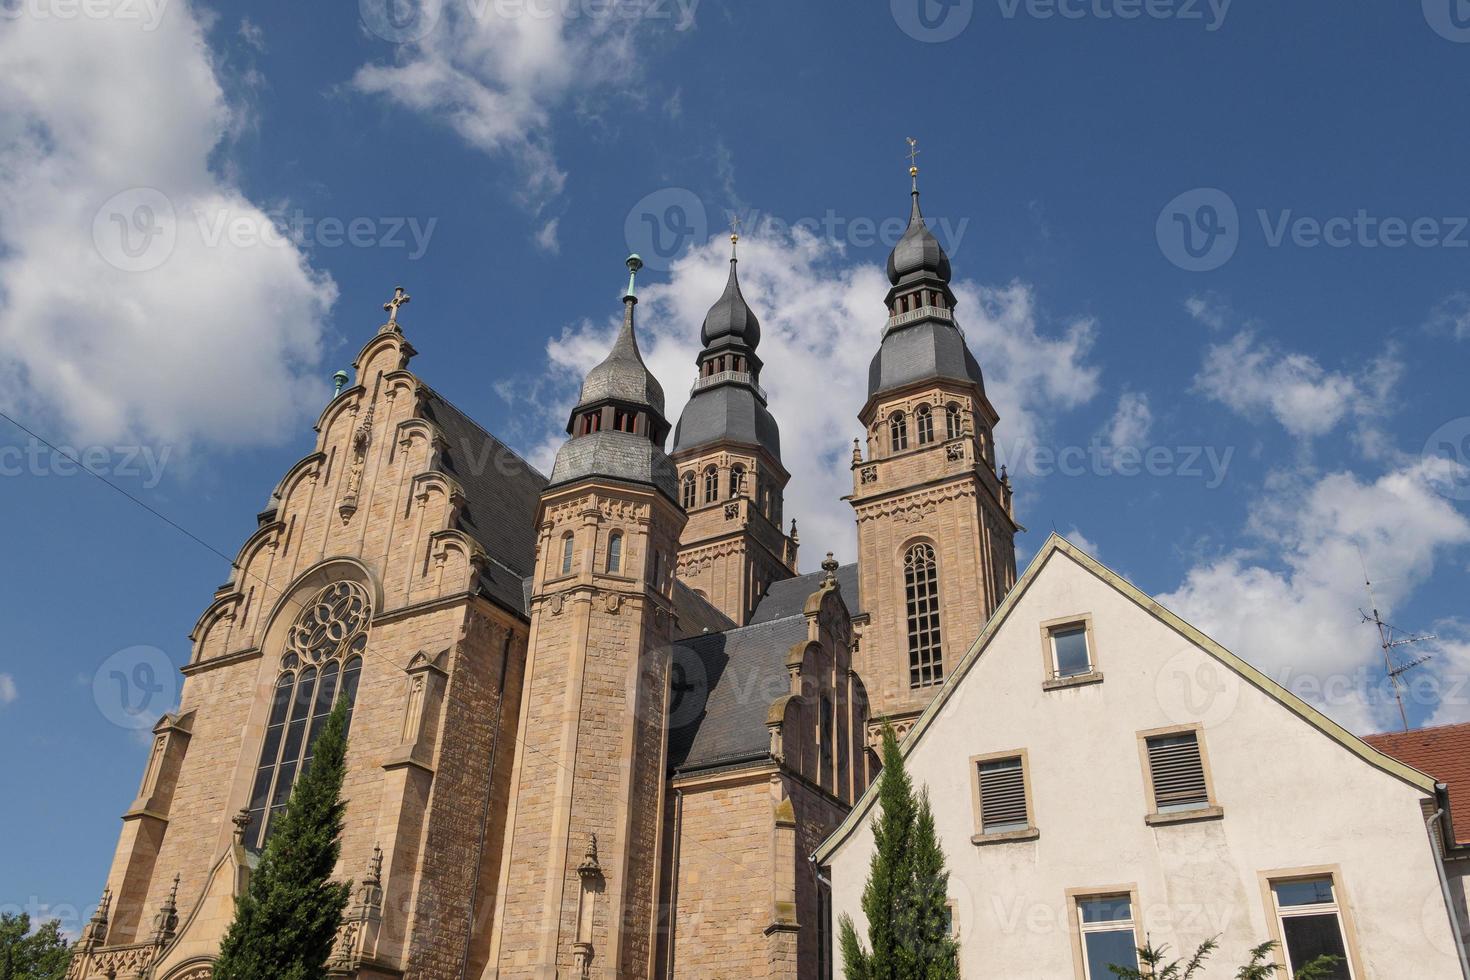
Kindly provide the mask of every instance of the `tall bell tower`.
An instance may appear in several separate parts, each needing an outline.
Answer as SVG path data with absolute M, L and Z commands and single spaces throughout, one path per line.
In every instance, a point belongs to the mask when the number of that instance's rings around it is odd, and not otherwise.
M 680 541 L 678 577 L 738 624 L 745 625 L 770 584 L 794 575 L 797 568 L 797 540 L 794 523 L 790 534 L 783 533 L 783 495 L 789 476 L 781 461 L 780 432 L 759 382 L 762 363 L 756 351 L 761 336 L 759 320 L 742 295 L 738 278 L 737 234 L 733 235 L 729 275 L 724 292 L 706 316 L 701 331 L 702 349 L 697 359 L 698 376 L 675 433 L 672 456 L 679 470 L 681 503 L 690 517 Z
M 862 607 L 867 616 L 854 666 L 866 684 L 874 727 L 890 721 L 902 735 L 927 705 L 1016 580 L 1014 536 L 1020 528 L 1013 516 L 1011 487 L 1003 469 L 997 474 L 994 433 L 999 417 L 986 396 L 982 372 L 955 320 L 950 261 L 921 214 L 916 165 L 912 167 L 911 212 L 907 229 L 888 259 L 887 319 L 881 344 L 869 368 L 868 398 L 858 416 L 866 431 L 866 445 L 854 443 L 852 504 L 857 519 Z
M 671 598 L 675 557 L 686 517 L 678 504 L 676 471 L 662 449 L 668 432 L 662 390 L 641 359 L 634 328 L 635 292 L 630 275 L 622 327 L 609 356 L 587 375 L 538 511 L 538 542 L 523 698 L 488 976 L 543 979 L 647 977 L 651 969 L 665 764 L 665 729 L 674 616 Z M 634 274 L 642 263 L 633 255 L 627 263 Z

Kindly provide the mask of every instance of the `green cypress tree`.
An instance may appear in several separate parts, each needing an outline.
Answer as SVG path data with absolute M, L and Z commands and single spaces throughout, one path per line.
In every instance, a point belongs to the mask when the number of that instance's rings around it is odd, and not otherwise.
M 341 793 L 345 767 L 348 703 L 339 699 L 312 747 L 311 763 L 299 779 L 251 877 L 246 894 L 237 901 L 235 917 L 223 941 L 213 975 L 216 980 L 322 980 L 327 964 L 352 885 L 329 880 L 339 857 L 344 808 Z
M 873 822 L 874 851 L 861 904 L 868 922 L 869 949 L 865 949 L 849 916 L 842 916 L 841 942 L 846 980 L 951 980 L 958 977 L 957 948 L 949 932 L 946 902 L 948 877 L 926 792 L 917 802 L 893 730 L 887 727 L 883 737 L 883 766 L 879 787 L 879 813 Z

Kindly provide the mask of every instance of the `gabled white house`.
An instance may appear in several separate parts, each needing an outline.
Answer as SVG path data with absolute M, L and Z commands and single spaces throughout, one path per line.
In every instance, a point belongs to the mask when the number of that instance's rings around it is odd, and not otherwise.
M 1221 946 L 1204 976 L 1230 978 L 1254 945 L 1276 938 L 1294 965 L 1322 952 L 1342 952 L 1350 962 L 1339 975 L 1357 980 L 1462 980 L 1468 975 L 1426 821 L 1443 803 L 1433 779 L 1368 746 L 1063 539 L 1052 536 L 902 744 L 914 785 L 928 787 L 951 874 L 949 889 L 965 978 L 1111 980 L 1107 963 L 1133 964 L 1132 948 L 1148 939 L 1182 953 L 1217 935 Z M 867 933 L 860 901 L 870 864 L 877 783 L 813 857 L 831 883 L 832 923 L 846 913 Z

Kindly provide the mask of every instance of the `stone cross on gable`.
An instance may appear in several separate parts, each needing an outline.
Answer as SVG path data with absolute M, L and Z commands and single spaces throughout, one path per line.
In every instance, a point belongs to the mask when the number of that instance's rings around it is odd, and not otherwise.
M 393 298 L 384 304 L 383 308 L 389 315 L 387 326 L 397 327 L 397 317 L 400 306 L 410 303 L 411 299 L 402 286 L 396 286 Z

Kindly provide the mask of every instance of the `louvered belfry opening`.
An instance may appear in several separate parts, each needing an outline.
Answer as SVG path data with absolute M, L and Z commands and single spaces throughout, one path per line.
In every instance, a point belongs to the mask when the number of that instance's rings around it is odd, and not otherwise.
M 1023 763 L 1019 756 L 979 763 L 981 818 L 981 832 L 988 834 L 1027 829 L 1029 824 Z
M 1156 810 L 1162 812 L 1201 808 L 1209 805 L 1208 789 L 1197 732 L 1190 732 L 1152 737 L 1147 740 L 1147 751 Z

